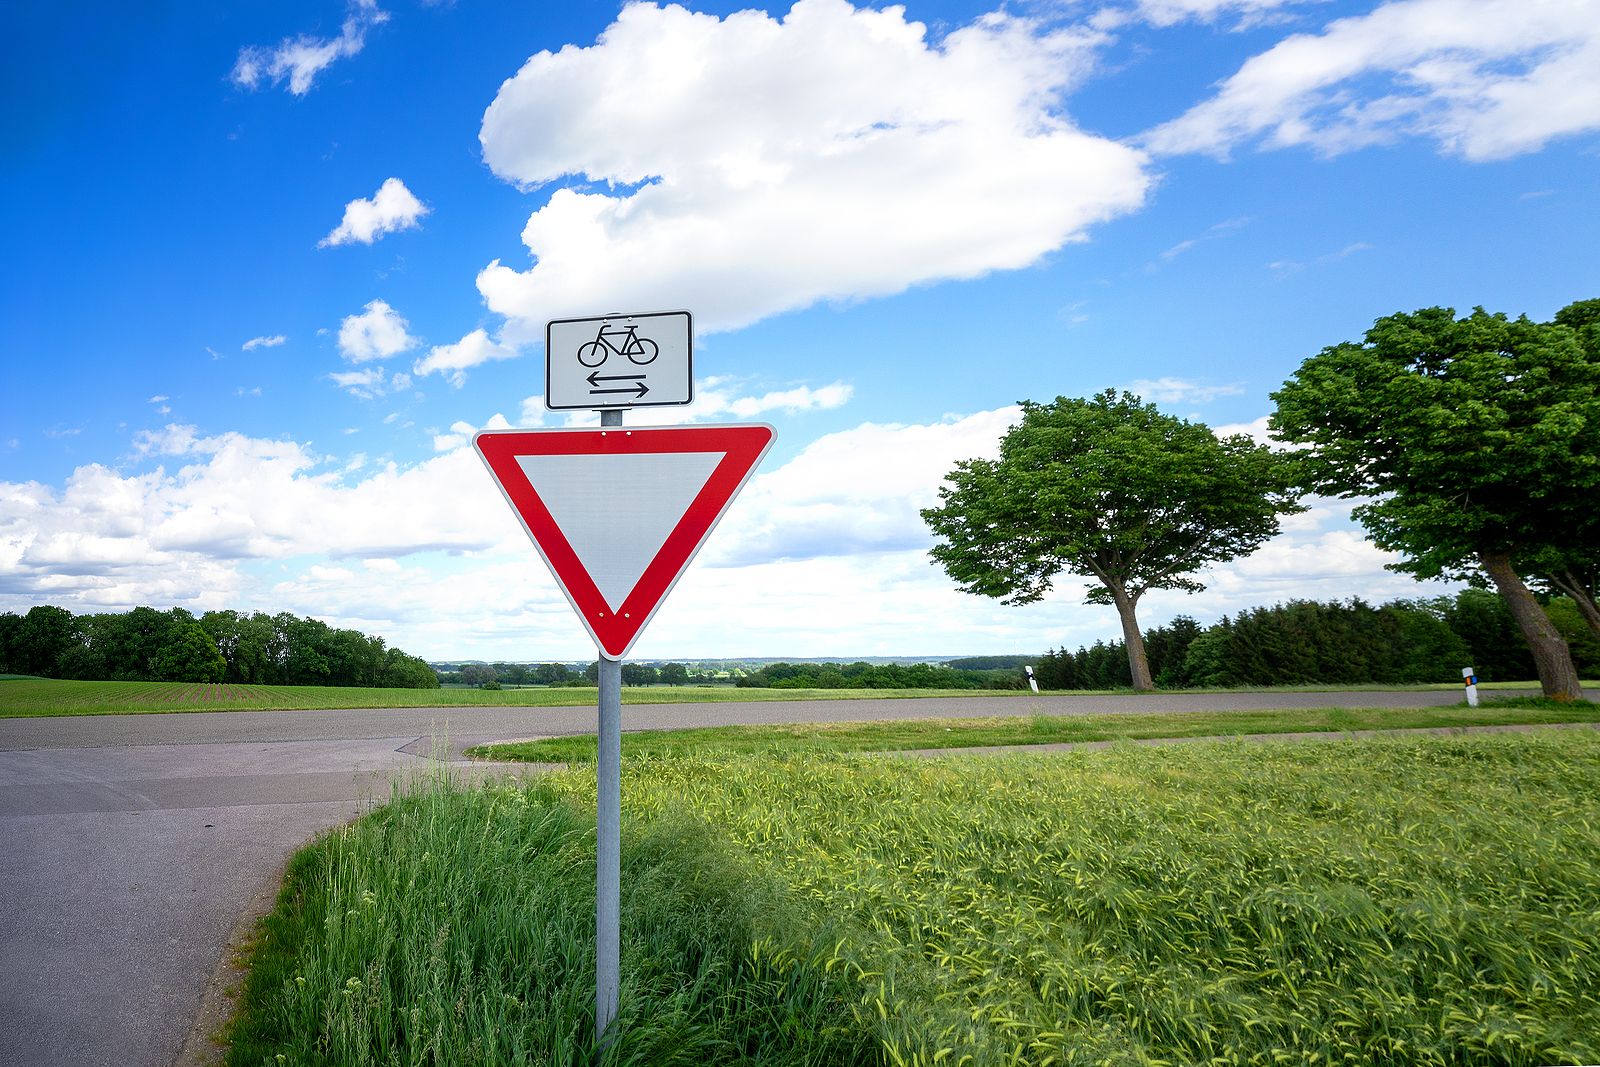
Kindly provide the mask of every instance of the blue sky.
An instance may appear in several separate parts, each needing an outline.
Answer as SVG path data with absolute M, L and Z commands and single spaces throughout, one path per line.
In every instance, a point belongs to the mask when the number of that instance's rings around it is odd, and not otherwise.
M 954 460 L 990 451 L 1019 401 L 1129 387 L 1182 416 L 1258 433 L 1273 389 L 1322 346 L 1357 337 L 1380 315 L 1437 304 L 1548 317 L 1567 302 L 1599 295 L 1600 2 L 1136 0 L 1102 4 L 922 4 L 876 9 L 823 0 L 782 7 L 313 1 L 74 11 L 25 3 L 0 15 L 0 79 L 7 117 L 0 185 L 0 610 L 54 602 L 81 612 L 147 605 L 296 611 L 363 628 L 428 657 L 585 657 L 587 640 L 466 443 L 483 426 L 567 424 L 541 407 L 543 321 L 560 316 L 687 307 L 697 315 L 697 403 L 672 419 L 771 421 L 779 439 L 758 475 L 635 650 L 639 657 L 954 653 L 1037 650 L 1116 634 L 1110 610 L 1084 606 L 1075 579 L 1026 610 L 961 595 L 929 562 L 918 516 Z M 1388 572 L 1340 503 L 1321 501 L 1254 557 L 1214 569 L 1207 594 L 1147 598 L 1146 626 L 1183 611 L 1203 619 L 1292 596 L 1392 598 L 1439 591 Z

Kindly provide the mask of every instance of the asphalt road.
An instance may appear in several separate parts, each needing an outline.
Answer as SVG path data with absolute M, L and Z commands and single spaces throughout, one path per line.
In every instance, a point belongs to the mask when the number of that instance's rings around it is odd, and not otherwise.
M 234 926 L 271 897 L 287 855 L 317 832 L 347 820 L 389 795 L 391 783 L 426 771 L 430 751 L 459 766 L 461 749 L 484 740 L 592 732 L 595 709 L 436 708 L 420 709 L 234 712 L 0 719 L 0 1067 L 170 1067 L 190 1031 L 204 990 Z M 1459 691 L 1004 698 L 990 697 L 624 706 L 624 729 L 932 717 L 1348 706 L 1430 706 L 1457 702 Z

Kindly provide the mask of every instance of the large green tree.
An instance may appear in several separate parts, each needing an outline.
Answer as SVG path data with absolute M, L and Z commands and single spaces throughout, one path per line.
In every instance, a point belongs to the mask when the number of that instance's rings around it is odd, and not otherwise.
M 155 671 L 159 680 L 190 682 L 222 682 L 226 671 L 226 663 L 210 635 L 198 622 L 179 623 L 172 627 L 165 642 L 157 653 Z
M 1023 402 L 1021 420 L 1002 439 L 999 458 L 961 461 L 940 490 L 941 505 L 921 512 L 938 539 L 931 555 L 966 591 L 1022 604 L 1039 600 L 1062 571 L 1096 580 L 1086 600 L 1115 605 L 1121 622 L 1133 687 L 1143 690 L 1154 688 L 1135 607 L 1149 589 L 1202 590 L 1192 575 L 1208 565 L 1250 553 L 1278 531 L 1278 514 L 1296 509 L 1291 461 L 1241 434 L 1219 439 L 1207 426 L 1164 414 L 1132 394 L 1107 391 L 1091 399 L 1060 398 L 1049 404 Z
M 1528 643 L 1545 694 L 1561 700 L 1582 696 L 1569 650 L 1524 581 L 1528 560 L 1579 549 L 1574 532 L 1594 529 L 1592 515 L 1600 486 L 1600 363 L 1591 327 L 1561 321 L 1542 323 L 1478 310 L 1458 320 L 1453 309 L 1432 308 L 1380 318 L 1362 341 L 1337 344 L 1308 359 L 1276 394 L 1271 426 L 1284 439 L 1310 446 L 1302 456 L 1307 489 L 1348 497 L 1371 498 L 1354 511 L 1379 546 L 1401 554 L 1395 569 L 1427 577 L 1460 577 L 1480 568 L 1500 593 Z

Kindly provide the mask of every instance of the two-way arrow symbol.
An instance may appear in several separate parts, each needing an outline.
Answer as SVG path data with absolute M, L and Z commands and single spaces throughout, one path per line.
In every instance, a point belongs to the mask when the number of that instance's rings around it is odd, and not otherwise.
M 596 371 L 588 375 L 585 380 L 591 385 L 590 395 L 605 394 L 634 393 L 634 399 L 641 399 L 649 391 L 643 380 L 647 376 L 643 374 L 619 375 L 601 375 Z M 598 388 L 601 382 L 632 382 L 635 384 L 618 388 Z

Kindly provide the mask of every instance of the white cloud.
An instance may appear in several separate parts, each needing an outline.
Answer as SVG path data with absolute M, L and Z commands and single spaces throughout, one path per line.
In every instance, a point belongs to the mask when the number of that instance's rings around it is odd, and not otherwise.
M 1222 396 L 1241 395 L 1245 390 L 1238 384 L 1220 385 L 1207 385 L 1192 380 L 1167 376 L 1157 379 L 1139 379 L 1128 383 L 1124 388 L 1146 401 L 1162 404 L 1207 404 Z
M 309 91 L 316 77 L 336 60 L 354 56 L 363 49 L 367 31 L 388 21 L 389 15 L 376 7 L 375 0 L 353 0 L 338 37 L 319 38 L 308 35 L 286 38 L 274 47 L 248 46 L 240 51 L 230 75 L 235 85 L 254 90 L 265 80 L 277 85 L 287 80 L 290 93 L 299 96 Z
M 1320 266 L 1340 261 L 1358 253 L 1370 250 L 1373 246 L 1365 242 L 1353 242 L 1336 251 L 1319 256 L 1309 263 L 1291 260 L 1276 260 L 1267 264 L 1268 269 L 1281 278 L 1296 274 L 1304 270 L 1309 266 Z
M 267 348 L 279 346 L 285 343 L 287 339 L 285 335 L 280 335 L 261 336 L 255 337 L 243 343 L 241 347 L 243 351 L 250 351 L 259 348 Z
M 1117 27 L 1132 19 L 1142 20 L 1158 27 L 1169 27 L 1185 21 L 1215 22 L 1224 17 L 1237 16 L 1236 28 L 1248 28 L 1283 17 L 1283 9 L 1310 2 L 1315 3 L 1324 0 L 1139 0 L 1131 9 L 1110 8 L 1096 16 L 1095 25 L 1108 29 Z
M 433 347 L 429 353 L 413 365 L 413 373 L 420 375 L 439 373 L 458 389 L 465 383 L 465 370 L 486 362 L 513 358 L 519 354 L 516 347 L 492 341 L 483 328 L 477 328 L 457 342 Z
M 167 401 L 171 398 L 169 396 L 157 394 L 159 395 L 152 395 L 147 402 L 153 404 L 159 404 Z
M 521 271 L 495 260 L 479 274 L 478 285 L 490 309 L 512 319 L 501 339 L 516 344 L 541 336 L 546 318 L 604 307 L 694 307 L 701 330 L 727 330 L 787 309 L 898 292 L 915 284 L 1027 267 L 1102 222 L 1140 207 L 1151 182 L 1140 151 L 1078 130 L 1060 109 L 1062 96 L 1088 72 L 1103 36 L 1084 30 L 1056 30 L 1004 13 L 989 14 L 933 43 L 900 7 L 856 10 L 843 0 L 802 0 L 780 21 L 756 10 L 718 18 L 671 6 L 630 3 L 592 47 L 537 53 L 503 86 L 485 114 L 480 136 L 486 161 L 498 175 L 529 188 L 571 175 L 605 186 L 557 189 L 530 218 L 521 237 L 537 262 Z
M 1247 423 L 1232 423 L 1212 427 L 1213 433 L 1220 438 L 1242 434 L 1249 437 L 1257 443 L 1282 448 L 1282 444 L 1272 437 L 1269 428 L 1269 416 L 1264 415 Z
M 710 377 L 696 380 L 693 405 L 640 408 L 635 414 L 647 425 L 675 425 L 730 418 L 753 419 L 776 412 L 793 415 L 810 411 L 835 409 L 847 403 L 853 395 L 854 387 L 840 381 L 816 388 L 803 385 L 748 396 L 739 392 L 742 381 L 729 377 Z M 533 426 L 542 423 L 547 413 L 542 393 L 522 399 L 520 411 L 521 426 Z M 562 421 L 565 426 L 598 425 L 598 417 L 593 411 L 565 412 Z
M 421 343 L 420 339 L 410 335 L 408 322 L 383 300 L 379 299 L 367 303 L 362 312 L 343 319 L 339 328 L 338 343 L 341 353 L 348 362 L 357 363 L 388 358 L 416 347 Z
M 340 387 L 363 399 L 373 399 L 410 388 L 412 378 L 404 372 L 389 372 L 379 366 L 361 370 L 329 373 L 328 377 Z
M 929 424 L 867 424 L 818 438 L 780 468 L 757 476 L 725 521 L 736 533 L 708 551 L 708 559 L 720 565 L 912 549 L 932 544 L 918 509 L 938 504 L 938 486 L 959 459 L 997 455 L 999 438 L 1019 416 L 1019 408 L 1009 407 Z
M 1212 97 L 1144 136 L 1147 147 L 1161 154 L 1197 152 L 1225 155 L 1231 148 L 1254 140 L 1269 148 L 1304 145 L 1328 156 L 1413 135 L 1435 139 L 1444 151 L 1475 161 L 1501 159 L 1537 150 L 1550 140 L 1600 129 L 1600 0 L 1393 0 L 1364 15 L 1336 20 L 1319 35 L 1295 35 L 1247 61 Z
M 399 178 L 391 177 L 384 181 L 371 199 L 356 198 L 346 204 L 341 223 L 318 243 L 318 247 L 328 247 L 357 242 L 370 245 L 386 234 L 417 226 L 420 218 L 428 214 L 430 209 L 417 199 Z
M 1163 263 L 1168 263 L 1205 242 L 1232 234 L 1247 225 L 1251 220 L 1247 217 L 1235 217 L 1215 224 L 1209 227 L 1199 236 L 1183 240 L 1162 251 L 1158 258 Z M 1146 268 L 1151 270 L 1155 269 L 1155 263 Z
M 475 426 L 471 423 L 463 420 L 458 420 L 451 425 L 448 433 L 433 435 L 433 446 L 436 452 L 445 452 L 461 448 L 470 443 L 472 437 L 479 429 L 492 430 L 511 429 L 511 424 L 502 414 L 496 413 L 481 427 Z

